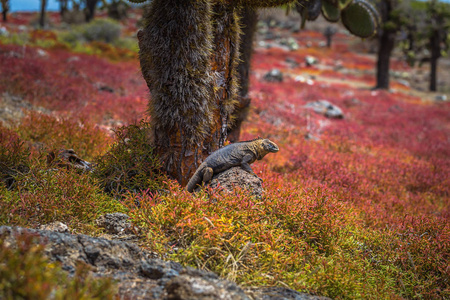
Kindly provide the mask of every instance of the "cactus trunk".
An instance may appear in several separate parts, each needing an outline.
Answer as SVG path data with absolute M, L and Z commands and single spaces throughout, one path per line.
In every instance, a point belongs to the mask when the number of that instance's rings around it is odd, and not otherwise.
M 212 149 L 205 149 L 203 143 L 210 135 L 213 100 L 214 77 L 211 71 L 212 30 L 211 25 L 212 10 L 209 0 L 153 0 L 145 17 L 146 23 L 143 30 L 139 31 L 138 36 L 140 51 L 139 55 L 142 73 L 151 93 L 148 109 L 151 118 L 152 132 L 152 141 L 168 175 L 177 180 L 180 184 L 185 185 L 200 163 Z

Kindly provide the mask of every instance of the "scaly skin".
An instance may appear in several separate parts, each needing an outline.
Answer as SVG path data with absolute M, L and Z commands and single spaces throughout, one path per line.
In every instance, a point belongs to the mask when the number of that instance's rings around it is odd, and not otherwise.
M 197 185 L 208 182 L 212 179 L 213 175 L 219 173 L 236 166 L 241 166 L 246 171 L 251 174 L 256 175 L 251 168 L 250 165 L 257 160 L 261 160 L 266 154 L 278 152 L 279 150 L 278 146 L 273 142 L 268 139 L 257 138 L 257 139 L 249 141 L 244 141 L 231 144 L 219 149 L 206 158 L 204 162 L 199 166 L 195 173 L 189 181 L 186 187 L 187 191 L 193 192 Z

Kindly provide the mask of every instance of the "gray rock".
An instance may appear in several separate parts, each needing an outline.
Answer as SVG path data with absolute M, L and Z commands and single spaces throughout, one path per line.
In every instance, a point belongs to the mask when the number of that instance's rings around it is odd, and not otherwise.
M 307 66 L 311 66 L 318 63 L 318 59 L 312 56 L 306 56 L 305 58 L 305 62 Z
M 4 27 L 0 27 L 0 36 L 9 36 L 9 34 L 8 30 Z
M 121 213 L 110 213 L 101 216 L 94 221 L 100 227 L 104 229 L 107 233 L 112 234 L 119 234 L 128 233 L 132 232 L 133 225 L 129 221 L 130 217 L 128 215 Z
M 214 176 L 210 182 L 210 186 L 214 188 L 220 187 L 221 190 L 229 191 L 233 191 L 235 187 L 239 187 L 248 190 L 251 194 L 261 198 L 263 192 L 262 185 L 262 181 L 260 178 L 253 175 L 245 171 L 239 167 L 234 167 L 229 169 Z
M 72 274 L 78 261 L 95 267 L 91 269 L 94 277 L 109 277 L 117 282 L 118 292 L 124 299 L 214 299 L 249 299 L 240 287 L 233 283 L 219 278 L 213 273 L 198 270 L 192 271 L 183 267 L 177 263 L 148 258 L 149 254 L 133 244 L 123 242 L 91 237 L 84 235 L 73 235 L 48 231 L 2 226 L 0 230 L 0 236 L 9 245 L 14 246 L 16 237 L 23 235 L 34 235 L 37 242 L 45 244 L 45 254 L 52 261 L 61 261 L 63 269 Z
M 326 100 L 317 100 L 319 101 L 309 102 L 304 106 L 307 109 L 311 109 L 315 112 L 323 115 L 329 118 L 336 118 L 340 119 L 344 118 L 344 114 L 340 108 L 332 104 Z
M 289 50 L 294 51 L 299 49 L 299 45 L 295 39 L 291 37 L 290 37 L 286 39 L 282 39 L 280 42 L 281 45 L 286 46 L 287 46 Z
M 281 71 L 277 69 L 273 69 L 264 75 L 264 80 L 268 81 L 269 82 L 282 82 L 283 80 L 283 75 Z
M 46 51 L 42 49 L 37 49 L 36 52 L 39 57 L 47 57 L 48 55 L 47 51 Z
M 435 101 L 442 102 L 448 101 L 447 100 L 447 96 L 444 94 L 440 95 L 436 95 L 435 97 Z
M 53 231 L 63 233 L 69 233 L 70 231 L 68 226 L 61 222 L 58 221 L 43 225 L 42 225 L 38 228 L 42 230 L 46 230 Z
M 404 79 L 398 79 L 397 82 L 402 85 L 406 87 L 410 87 L 410 85 L 409 81 L 408 81 Z

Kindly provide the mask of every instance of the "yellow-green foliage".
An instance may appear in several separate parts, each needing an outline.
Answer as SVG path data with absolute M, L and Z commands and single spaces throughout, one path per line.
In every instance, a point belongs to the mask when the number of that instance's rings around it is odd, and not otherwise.
M 60 221 L 65 223 L 72 227 L 78 227 L 82 224 L 90 224 L 102 214 L 116 212 L 123 212 L 125 209 L 119 202 L 103 193 L 97 181 L 84 172 L 84 174 L 75 169 L 69 170 L 62 169 L 58 170 L 46 170 L 46 165 L 36 165 L 32 167 L 30 172 L 17 178 L 17 189 L 6 192 L 0 204 L 0 211 L 1 215 L 0 220 L 3 225 L 10 224 L 33 227 L 41 224 L 45 224 L 56 221 Z
M 27 237 L 18 237 L 15 247 L 7 246 L 2 237 L 0 241 L 0 299 L 8 300 L 31 299 L 35 300 L 60 299 L 115 299 L 116 290 L 111 279 L 107 278 L 95 279 L 89 275 L 89 266 L 80 263 L 77 267 L 74 275 L 71 279 L 67 275 L 61 268 L 58 263 L 48 261 L 44 254 L 44 246 L 33 243 L 31 235 Z
M 138 125 L 131 125 L 119 128 L 115 131 L 117 140 L 109 151 L 104 155 L 97 159 L 94 174 L 106 192 L 119 197 L 128 191 L 138 192 L 144 190 L 156 191 L 164 188 L 167 178 L 160 171 L 160 164 L 158 159 L 154 152 L 153 146 L 149 142 L 149 136 L 150 128 L 148 122 L 143 121 Z
M 416 294 L 419 286 L 432 288 L 435 281 L 426 276 L 422 277 L 417 274 L 429 274 L 429 271 L 419 269 L 418 260 L 416 269 L 408 268 L 412 259 L 394 250 L 409 247 L 395 231 L 368 229 L 363 225 L 360 213 L 339 198 L 343 195 L 332 193 L 325 188 L 305 189 L 292 182 L 266 182 L 267 193 L 263 199 L 257 199 L 240 190 L 231 193 L 219 194 L 210 188 L 194 195 L 170 185 L 169 193 L 161 195 L 130 195 L 127 200 L 130 215 L 137 224 L 145 229 L 148 248 L 166 257 L 167 252 L 171 253 L 170 258 L 187 265 L 210 270 L 244 285 L 280 285 L 337 299 L 400 299 L 400 295 L 409 298 Z M 443 257 L 433 260 L 433 265 L 442 263 Z M 420 257 L 411 248 L 409 257 Z M 134 207 L 136 202 L 140 202 L 140 208 Z M 431 247 L 425 243 L 420 249 Z

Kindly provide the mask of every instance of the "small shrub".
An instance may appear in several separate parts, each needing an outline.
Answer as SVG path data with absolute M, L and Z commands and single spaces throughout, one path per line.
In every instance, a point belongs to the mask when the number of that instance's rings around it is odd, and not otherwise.
M 121 31 L 120 24 L 117 22 L 110 19 L 97 19 L 92 22 L 82 26 L 79 30 L 82 32 L 83 36 L 86 40 L 90 42 L 95 41 L 100 41 L 108 43 L 112 43 L 119 38 Z
M 89 266 L 80 263 L 76 268 L 75 275 L 71 278 L 63 271 L 58 263 L 48 261 L 44 254 L 44 246 L 32 242 L 34 237 L 30 236 L 17 237 L 17 245 L 14 247 L 7 246 L 3 238 L 0 241 L 0 284 L 0 298 L 5 300 L 20 299 L 33 299 L 37 300 L 54 299 L 115 299 L 116 291 L 114 287 L 113 282 L 110 278 L 103 279 L 93 278 L 89 274 Z
M 109 152 L 97 160 L 94 175 L 99 179 L 101 184 L 105 191 L 119 197 L 127 191 L 138 192 L 142 190 L 149 190 L 153 191 L 158 190 L 164 187 L 164 181 L 168 179 L 161 173 L 159 160 L 153 151 L 153 147 L 149 142 L 148 134 L 149 124 L 142 120 L 140 125 L 131 125 L 117 129 L 116 132 L 117 141 Z

